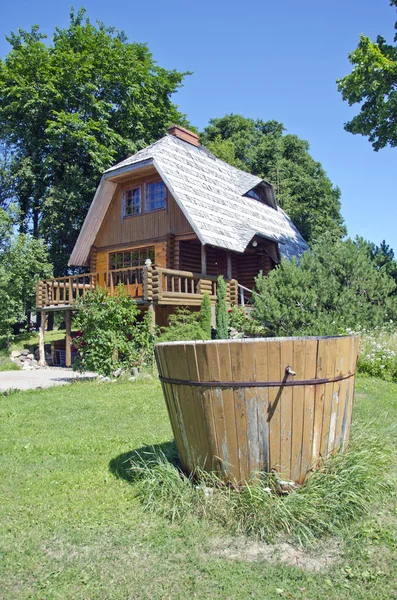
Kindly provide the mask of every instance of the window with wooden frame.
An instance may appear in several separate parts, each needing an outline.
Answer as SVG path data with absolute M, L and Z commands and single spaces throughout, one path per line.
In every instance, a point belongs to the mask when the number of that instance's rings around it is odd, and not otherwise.
M 141 200 L 141 186 L 123 191 L 123 217 L 133 216 L 136 215 L 141 214 L 142 205 Z
M 110 253 L 109 254 L 109 270 L 128 269 L 132 269 L 129 271 L 123 271 L 117 274 L 115 285 L 119 283 L 135 283 L 139 284 L 142 283 L 143 268 L 147 259 L 150 259 L 154 264 L 155 256 L 155 250 L 153 245 L 149 247 L 139 248 Z
M 163 181 L 159 181 L 161 182 L 147 183 L 145 186 L 145 212 L 149 212 L 165 208 L 166 204 L 166 187 Z

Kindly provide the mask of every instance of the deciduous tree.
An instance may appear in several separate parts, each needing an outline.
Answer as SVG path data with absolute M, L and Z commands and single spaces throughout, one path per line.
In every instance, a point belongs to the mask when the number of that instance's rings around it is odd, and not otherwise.
M 352 72 L 344 77 L 337 80 L 339 90 L 342 94 L 342 98 L 351 105 L 361 104 L 360 112 L 345 124 L 345 129 L 354 134 L 360 134 L 367 137 L 376 151 L 388 145 L 393 147 L 397 146 L 397 45 L 388 44 L 382 36 L 378 36 L 375 43 L 368 37 L 361 34 L 358 46 L 348 57 L 353 67 Z M 397 0 L 392 0 L 389 4 L 397 6 Z M 393 41 L 397 42 L 397 32 Z M 397 31 L 397 21 L 394 29 Z
M 62 274 L 102 172 L 112 164 L 161 137 L 172 122 L 188 124 L 170 98 L 181 84 L 185 74 L 174 70 L 167 70 L 156 64 L 146 44 L 128 42 L 125 34 L 100 23 L 94 25 L 85 17 L 83 9 L 76 13 L 72 10 L 68 29 L 56 28 L 51 44 L 44 43 L 44 36 L 36 25 L 29 31 L 20 30 L 7 38 L 12 48 L 4 60 L 0 60 L 0 142 L 6 146 L 7 159 L 1 166 L 0 181 L 7 180 L 9 198 L 0 197 L 4 204 L 11 196 L 18 202 L 20 209 L 19 225 L 21 232 L 32 232 L 35 237 L 43 237 L 48 244 L 56 275 Z

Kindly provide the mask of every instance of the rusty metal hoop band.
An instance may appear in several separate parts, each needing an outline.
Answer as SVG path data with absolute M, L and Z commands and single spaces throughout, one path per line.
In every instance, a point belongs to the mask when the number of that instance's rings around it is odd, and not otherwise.
M 355 372 L 343 375 L 326 378 L 311 379 L 305 380 L 289 380 L 266 382 L 249 382 L 245 381 L 241 382 L 200 381 L 176 379 L 159 376 L 159 378 L 162 383 L 174 385 L 184 385 L 196 387 L 219 388 L 247 388 L 262 387 L 266 388 L 277 387 L 287 387 L 299 386 L 318 385 L 336 382 L 351 378 L 355 375 Z

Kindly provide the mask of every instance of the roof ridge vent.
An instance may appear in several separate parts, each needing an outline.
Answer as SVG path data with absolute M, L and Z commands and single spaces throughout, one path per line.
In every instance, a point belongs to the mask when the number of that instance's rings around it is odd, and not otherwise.
M 168 133 L 173 136 L 194 146 L 197 147 L 199 146 L 199 137 L 196 133 L 182 127 L 176 124 L 174 124 L 168 128 Z

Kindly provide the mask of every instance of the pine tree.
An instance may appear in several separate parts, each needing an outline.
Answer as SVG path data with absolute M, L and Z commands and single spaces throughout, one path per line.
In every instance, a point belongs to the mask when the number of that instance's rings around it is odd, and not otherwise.
M 209 293 L 205 292 L 203 298 L 201 305 L 200 314 L 200 318 L 199 322 L 202 329 L 207 339 L 211 339 L 211 333 L 212 329 L 211 324 L 211 303 Z
M 224 280 L 223 276 L 219 276 L 217 283 L 216 315 L 216 339 L 228 339 L 228 311 L 226 301 L 226 284 Z

